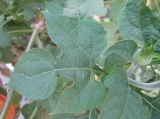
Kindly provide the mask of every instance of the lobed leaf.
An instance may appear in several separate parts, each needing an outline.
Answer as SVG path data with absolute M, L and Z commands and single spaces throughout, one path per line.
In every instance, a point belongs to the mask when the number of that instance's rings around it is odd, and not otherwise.
M 100 119 L 138 119 L 149 119 L 151 118 L 151 114 L 148 109 L 142 102 L 141 96 L 134 92 L 130 90 L 128 86 L 128 82 L 126 74 L 121 68 L 111 71 L 113 72 L 107 77 L 105 81 L 105 85 L 108 89 L 108 95 L 102 107 L 101 108 Z
M 96 82 L 94 78 L 94 76 L 92 72 L 92 68 L 95 64 L 96 62 L 96 58 L 101 54 L 102 50 L 106 47 L 105 32 L 102 26 L 96 22 L 90 19 L 82 19 L 70 17 L 63 16 L 58 13 L 56 14 L 52 13 L 53 8 L 49 7 L 47 7 L 47 9 L 45 13 L 45 17 L 47 22 L 47 26 L 49 35 L 51 38 L 52 42 L 56 43 L 63 50 L 63 54 L 60 59 L 56 66 L 57 70 L 57 74 L 61 75 L 67 79 L 69 79 L 73 80 L 73 85 L 69 86 L 70 87 L 63 91 L 60 97 L 56 107 L 54 111 L 53 110 L 53 114 L 60 113 L 69 113 L 78 112 L 82 110 L 92 109 L 96 107 L 102 103 L 98 101 L 99 99 L 104 100 L 106 93 L 104 86 L 100 82 Z M 89 95 L 91 96 L 87 97 L 85 97 Z M 62 104 L 64 108 L 60 108 L 62 107 Z M 93 97 L 95 98 L 90 98 Z

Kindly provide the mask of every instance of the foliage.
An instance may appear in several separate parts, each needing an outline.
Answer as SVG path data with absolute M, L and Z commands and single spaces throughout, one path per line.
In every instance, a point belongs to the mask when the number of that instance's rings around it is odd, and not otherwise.
M 154 2 L 143 0 L 113 0 L 109 1 L 110 9 L 106 11 L 105 5 L 106 1 L 100 0 L 38 0 L 2 0 L 0 8 L 0 61 L 4 63 L 12 63 L 14 67 L 14 71 L 7 86 L 15 91 L 13 98 L 18 100 L 16 103 L 25 118 L 33 119 L 158 119 L 160 116 L 159 95 L 151 95 L 152 91 L 154 93 L 160 89 L 159 74 L 160 52 L 159 48 L 160 44 L 160 5 L 158 0 L 153 0 Z M 32 103 L 20 107 L 19 93 L 23 97 L 28 98 Z M 142 90 L 151 85 L 151 91 Z M 130 80 L 136 81 L 137 86 L 132 84 Z M 153 71 L 150 77 L 148 71 Z M 93 18 L 99 17 L 98 21 Z M 106 13 L 110 15 L 105 18 Z

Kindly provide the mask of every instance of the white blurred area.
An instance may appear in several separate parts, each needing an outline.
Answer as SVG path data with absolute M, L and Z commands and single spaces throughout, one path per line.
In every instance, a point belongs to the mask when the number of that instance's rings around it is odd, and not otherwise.
M 6 64 L 6 65 L 13 73 L 14 69 L 14 68 L 11 63 Z
M 9 82 L 9 78 L 11 78 L 4 75 L 0 72 L 0 78 L 2 82 L 2 86 L 3 84 L 4 86 Z M 14 69 L 14 68 L 11 63 L 10 63 L 3 65 L 2 63 L 0 66 L 1 68 L 5 68 L 6 66 L 12 73 Z

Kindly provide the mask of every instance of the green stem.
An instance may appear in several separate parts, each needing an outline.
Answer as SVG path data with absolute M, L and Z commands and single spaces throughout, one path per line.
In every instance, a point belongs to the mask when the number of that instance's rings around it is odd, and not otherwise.
M 160 7 L 157 1 L 158 0 L 154 0 L 158 13 L 160 14 Z
M 5 116 L 7 112 L 8 106 L 9 108 L 10 101 L 14 92 L 12 89 L 11 89 L 7 95 L 7 97 L 3 107 L 0 115 L 0 119 L 5 119 Z
M 27 47 L 26 50 L 26 52 L 29 51 L 33 43 L 33 42 L 35 39 L 38 33 L 39 29 L 39 27 L 35 27 L 32 34 Z
M 42 43 L 38 35 L 37 34 L 37 38 L 35 42 L 38 48 L 44 48 Z
M 34 110 L 29 118 L 29 119 L 33 119 L 38 109 L 38 106 L 36 106 Z
M 147 103 L 148 103 L 150 107 L 156 110 L 156 111 L 160 113 L 160 110 L 158 109 L 151 103 L 145 98 L 143 96 L 143 100 Z
M 31 33 L 33 31 L 30 29 L 26 29 L 22 30 L 18 30 L 10 31 L 9 34 L 20 33 Z
M 0 29 L 1 28 L 7 23 L 12 20 L 14 20 L 14 17 L 12 16 L 10 17 L 5 21 L 3 22 L 4 23 L 0 25 Z
M 128 77 L 128 83 L 131 85 L 141 89 L 148 90 L 153 90 L 160 89 L 160 80 L 149 83 L 145 83 L 131 79 L 132 78 Z
M 92 115 L 92 110 L 90 109 L 89 115 L 89 119 L 91 119 Z
M 131 63 L 131 66 L 127 71 L 128 76 L 130 76 L 135 72 L 138 67 L 138 65 L 134 63 Z

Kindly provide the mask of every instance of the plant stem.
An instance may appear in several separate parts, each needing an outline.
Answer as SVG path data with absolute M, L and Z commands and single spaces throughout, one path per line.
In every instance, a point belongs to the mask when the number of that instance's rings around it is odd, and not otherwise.
M 7 109 L 10 103 L 10 101 L 14 92 L 12 89 L 11 89 L 7 95 L 7 96 L 6 100 L 2 109 L 2 111 L 0 115 L 0 119 L 4 119 L 5 116 L 7 112 Z
M 157 1 L 158 0 L 154 0 L 158 13 L 160 14 L 160 7 Z
M 33 119 L 38 109 L 38 106 L 36 106 L 34 110 L 29 118 L 29 119 Z
M 89 119 L 91 119 L 92 114 L 92 110 L 90 109 L 89 115 Z
M 158 109 L 151 103 L 145 98 L 143 96 L 143 100 L 147 103 L 148 103 L 150 107 L 154 109 L 160 113 L 160 110 Z
M 138 81 L 132 79 L 128 77 L 128 82 L 129 84 L 138 88 L 140 88 L 146 90 L 153 90 L 160 89 L 160 81 L 156 81 L 149 83 L 145 83 Z
M 12 16 L 10 17 L 0 25 L 0 29 L 1 28 L 7 23 L 10 21 L 16 19 Z
M 35 27 L 32 34 L 27 47 L 26 50 L 26 52 L 29 51 L 29 50 L 31 47 L 33 43 L 33 42 L 35 39 L 38 33 L 39 29 L 39 27 Z
M 37 34 L 37 37 L 35 41 L 36 44 L 38 48 L 44 48 L 42 42 L 40 40 L 39 36 Z
M 30 29 L 24 29 L 22 30 L 14 30 L 9 32 L 9 34 L 18 33 L 29 33 L 33 31 Z
M 138 65 L 134 63 L 132 63 L 131 66 L 127 71 L 128 76 L 131 76 L 135 71 L 138 67 Z

